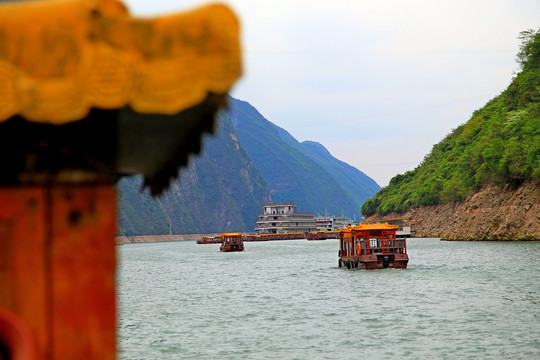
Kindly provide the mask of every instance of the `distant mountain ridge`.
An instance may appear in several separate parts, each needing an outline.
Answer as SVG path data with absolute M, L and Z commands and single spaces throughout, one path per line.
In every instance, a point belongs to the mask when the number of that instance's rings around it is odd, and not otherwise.
M 323 145 L 312 141 L 299 142 L 285 130 L 270 122 L 251 105 L 247 102 L 232 98 L 229 102 L 230 108 L 229 114 L 238 134 L 240 142 L 250 156 L 268 184 L 274 202 L 295 202 L 304 211 L 318 213 L 343 214 L 351 218 L 355 217 L 359 218 L 362 204 L 377 192 L 380 188 L 376 182 L 357 169 L 333 157 Z
M 141 178 L 135 177 L 123 179 L 117 185 L 119 192 L 119 235 L 140 235 L 215 233 L 236 231 L 253 233 L 258 215 L 262 210 L 262 205 L 267 202 L 296 202 L 301 212 L 326 213 L 359 218 L 362 204 L 381 188 L 375 182 L 357 169 L 335 158 L 320 144 L 309 141 L 300 143 L 286 131 L 267 120 L 249 103 L 230 97 L 228 111 L 219 113 L 217 121 L 219 125 L 215 135 L 205 138 L 201 154 L 191 159 L 189 166 L 182 170 L 179 177 L 162 197 L 153 200 L 146 192 L 140 193 Z
M 319 143 L 311 141 L 305 141 L 301 143 L 301 149 L 304 153 L 309 155 L 313 159 L 325 167 L 325 169 L 331 173 L 341 185 L 357 203 L 362 204 L 380 190 L 380 186 L 372 179 L 356 168 L 332 156 L 328 150 L 324 146 Z

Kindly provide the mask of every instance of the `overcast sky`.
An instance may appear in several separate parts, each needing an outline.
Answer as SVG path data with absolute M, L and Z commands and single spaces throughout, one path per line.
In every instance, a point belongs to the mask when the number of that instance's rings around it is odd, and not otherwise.
M 472 113 L 507 87 L 518 68 L 515 58 L 520 43 L 517 38 L 521 30 L 540 28 L 540 1 L 536 0 L 299 0 L 225 0 L 241 20 L 244 73 L 231 92 L 231 96 L 250 102 L 267 119 L 288 131 L 300 141 L 309 140 L 320 142 L 337 158 L 358 168 L 384 187 L 394 175 L 415 169 L 434 145 L 452 130 L 469 119 Z M 134 16 L 152 16 L 189 9 L 207 3 L 193 0 L 124 0 Z

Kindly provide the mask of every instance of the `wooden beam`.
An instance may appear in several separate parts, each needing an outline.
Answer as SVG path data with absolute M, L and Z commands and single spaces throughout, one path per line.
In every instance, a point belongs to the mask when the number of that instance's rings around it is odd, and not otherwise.
M 0 300 L 0 306 L 12 312 L 23 320 L 31 330 L 36 344 L 38 359 L 114 359 L 116 355 L 115 254 L 114 240 L 116 233 L 116 193 L 113 186 L 79 186 L 60 185 L 51 187 L 18 187 L 0 188 Z

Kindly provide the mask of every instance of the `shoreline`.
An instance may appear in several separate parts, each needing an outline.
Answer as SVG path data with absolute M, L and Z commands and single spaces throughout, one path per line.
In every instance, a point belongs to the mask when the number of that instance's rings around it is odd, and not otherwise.
M 416 237 L 436 237 L 449 241 L 540 241 L 540 181 L 523 182 L 519 188 L 515 189 L 508 186 L 502 187 L 491 185 L 486 186 L 477 192 L 470 194 L 465 200 L 436 205 L 415 208 L 403 213 L 391 213 L 384 216 L 376 214 L 367 218 L 365 223 L 375 223 L 382 220 L 396 218 L 407 218 L 406 224 L 416 231 Z
M 115 239 L 115 245 L 120 245 L 134 243 L 144 243 L 165 242 L 188 241 L 194 241 L 202 239 L 203 236 L 214 236 L 217 234 L 185 234 L 181 235 L 151 235 L 129 236 L 117 236 Z

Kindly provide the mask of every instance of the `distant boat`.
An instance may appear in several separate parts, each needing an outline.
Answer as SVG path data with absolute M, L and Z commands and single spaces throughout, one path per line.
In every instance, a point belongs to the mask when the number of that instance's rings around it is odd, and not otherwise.
M 306 239 L 309 240 L 319 240 L 334 239 L 338 238 L 338 231 L 317 231 L 315 232 L 310 232 L 306 234 Z
M 293 233 L 299 233 L 304 234 L 305 232 L 316 231 L 315 216 L 313 213 L 299 213 L 296 203 L 280 203 L 278 204 L 271 203 L 263 205 L 263 213 L 258 215 L 258 219 L 256 223 L 255 231 L 260 234 Z
M 364 269 L 406 268 L 409 260 L 407 253 L 405 238 L 396 238 L 396 231 L 399 227 L 397 225 L 381 224 L 360 224 L 357 226 L 344 228 L 339 231 L 340 244 L 338 265 L 340 267 Z
M 222 244 L 220 248 L 220 251 L 224 252 L 243 251 L 244 249 L 242 233 L 224 233 L 219 236 L 222 240 Z
M 396 225 L 400 227 L 396 230 L 396 236 L 403 237 L 414 237 L 414 236 L 416 232 L 413 230 L 411 230 L 411 226 L 406 226 L 404 225 L 408 222 L 406 218 L 394 218 L 390 219 L 385 219 L 380 221 L 381 224 L 386 223 L 392 225 Z
M 243 240 L 247 242 L 266 241 L 287 240 L 306 239 L 306 233 L 301 233 L 295 232 L 297 233 L 275 233 L 253 234 L 249 234 L 243 237 Z
M 203 236 L 203 238 L 202 239 L 197 241 L 197 244 L 218 244 L 222 243 L 222 238 L 220 237 L 207 236 Z

